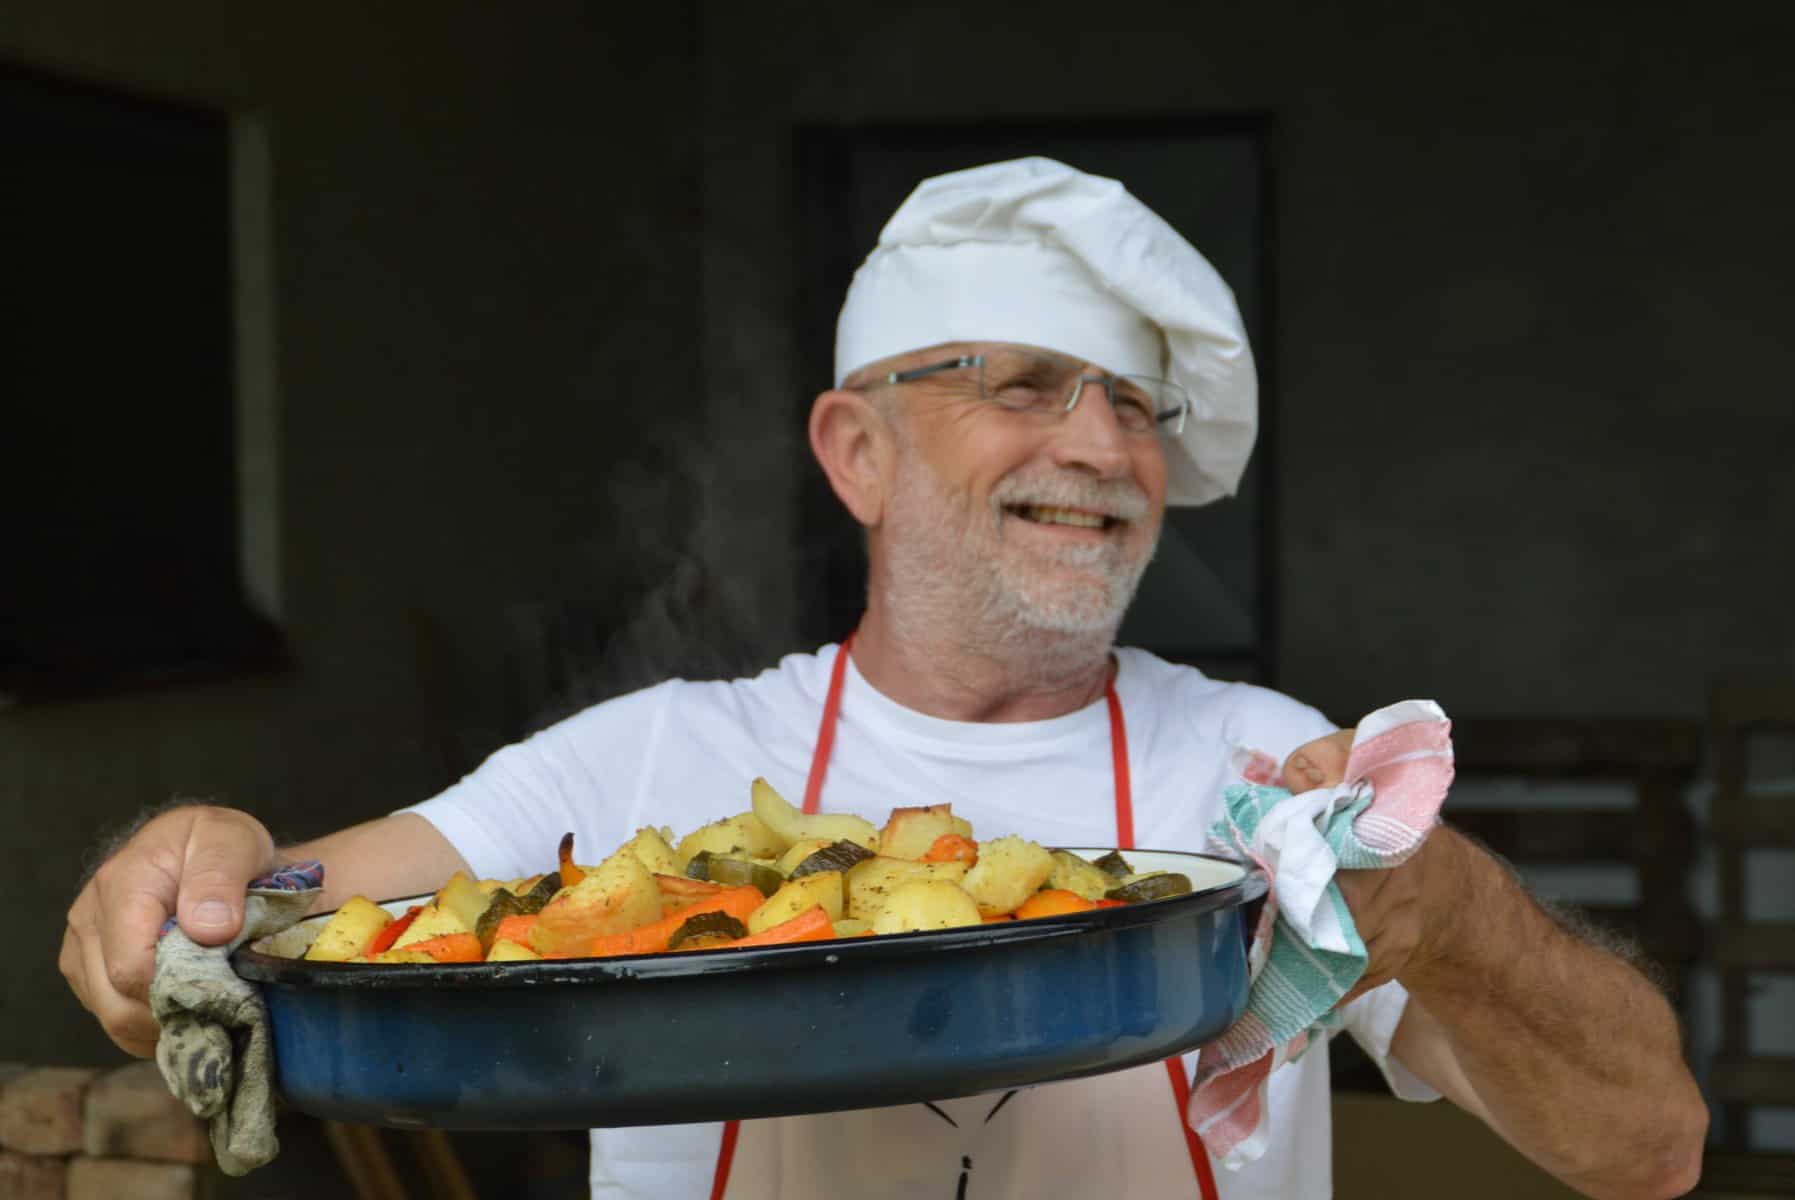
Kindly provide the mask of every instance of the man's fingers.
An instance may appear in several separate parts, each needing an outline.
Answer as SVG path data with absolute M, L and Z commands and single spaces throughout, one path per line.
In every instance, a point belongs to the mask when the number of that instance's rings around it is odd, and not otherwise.
M 222 810 L 201 810 L 189 833 L 181 867 L 177 913 L 181 930 L 200 945 L 217 945 L 227 942 L 239 931 L 243 919 L 246 885 L 270 867 L 274 851 L 269 835 L 259 823 L 244 815 Z
M 136 1057 L 152 1057 L 159 1030 L 146 1003 L 122 995 L 111 986 L 99 939 L 89 937 L 81 940 L 82 966 L 86 991 L 82 996 L 83 1003 L 95 1016 L 108 1036 L 124 1051 Z
M 107 911 L 100 924 L 96 936 L 86 939 L 95 943 L 101 952 L 105 977 L 110 989 L 134 1001 L 145 1001 L 154 971 L 155 953 L 160 929 L 170 914 L 169 904 L 162 896 L 146 890 L 116 891 L 108 899 Z
M 1345 780 L 1345 768 L 1352 745 L 1353 731 L 1343 730 L 1305 744 L 1292 753 L 1283 766 L 1281 777 L 1283 786 L 1289 791 L 1298 792 L 1337 785 Z
M 71 926 L 66 926 L 58 961 L 59 970 L 78 999 L 86 1004 L 87 986 L 80 940 Z

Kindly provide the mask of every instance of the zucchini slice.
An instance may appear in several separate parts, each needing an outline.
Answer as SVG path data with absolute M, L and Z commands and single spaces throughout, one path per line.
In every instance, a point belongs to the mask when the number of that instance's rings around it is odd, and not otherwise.
M 859 862 L 875 857 L 872 853 L 856 843 L 845 840 L 838 840 L 808 855 L 793 869 L 789 878 L 796 879 L 809 874 L 833 870 L 845 873 Z
M 1136 903 L 1166 898 L 1190 893 L 1193 889 L 1188 877 L 1180 873 L 1159 871 L 1136 876 L 1110 890 L 1104 898 L 1131 903 Z
M 1113 850 L 1094 861 L 1094 865 L 1112 877 L 1119 879 L 1124 879 L 1134 874 L 1133 869 L 1118 851 Z
M 726 886 L 754 885 L 765 897 L 772 897 L 786 881 L 774 867 L 744 859 L 715 854 L 709 851 L 699 851 L 688 864 L 685 873 L 688 877 L 717 883 Z
M 701 948 L 696 943 L 702 938 L 704 945 L 719 944 L 748 936 L 748 931 L 741 921 L 727 913 L 713 911 L 695 915 L 687 919 L 669 938 L 667 950 Z

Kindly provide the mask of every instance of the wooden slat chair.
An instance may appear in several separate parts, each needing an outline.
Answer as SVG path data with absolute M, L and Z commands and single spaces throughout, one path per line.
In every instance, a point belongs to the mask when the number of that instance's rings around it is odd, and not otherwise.
M 425 1195 L 434 1200 L 477 1200 L 476 1193 L 451 1142 L 441 1130 L 395 1132 L 364 1125 L 325 1120 L 324 1132 L 358 1200 L 410 1200 L 412 1195 L 390 1151 L 389 1142 L 402 1142 L 414 1153 Z
M 1725 1115 L 1725 1147 L 1736 1152 L 1746 1149 L 1748 1114 L 1754 1106 L 1795 1108 L 1795 1056 L 1754 1054 L 1751 1049 L 1748 997 L 1753 975 L 1795 972 L 1795 922 L 1753 921 L 1746 903 L 1746 862 L 1749 851 L 1765 849 L 1795 849 L 1795 785 L 1753 779 L 1749 755 L 1754 739 L 1783 738 L 1795 745 L 1795 679 L 1774 680 L 1733 677 L 1716 679 L 1709 688 L 1708 717 L 1716 786 L 1711 804 L 1711 833 L 1716 850 L 1720 908 L 1711 953 L 1721 981 L 1720 1039 L 1709 1082 L 1713 1097 Z M 1715 1159 L 1758 1176 L 1776 1170 L 1785 1194 L 1795 1193 L 1795 1155 L 1754 1155 L 1742 1165 L 1721 1155 Z

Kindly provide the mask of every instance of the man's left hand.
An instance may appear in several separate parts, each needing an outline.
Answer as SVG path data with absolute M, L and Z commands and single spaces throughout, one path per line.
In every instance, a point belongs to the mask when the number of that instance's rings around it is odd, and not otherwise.
M 1429 903 L 1426 882 L 1442 853 L 1450 853 L 1442 838 L 1431 837 L 1401 866 L 1385 870 L 1340 870 L 1335 876 L 1369 956 L 1365 974 L 1340 1002 L 1343 1006 L 1363 993 L 1399 977 L 1431 955 L 1441 914 Z M 1293 793 L 1337 785 L 1345 781 L 1345 769 L 1355 733 L 1343 730 L 1300 746 L 1286 761 L 1281 772 L 1281 784 Z

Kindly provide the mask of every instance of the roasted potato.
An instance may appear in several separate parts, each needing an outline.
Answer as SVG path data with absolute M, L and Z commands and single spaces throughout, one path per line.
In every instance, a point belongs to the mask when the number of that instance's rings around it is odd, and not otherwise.
M 391 915 L 364 897 L 355 896 L 345 903 L 323 927 L 304 955 L 310 961 L 346 961 L 363 955 L 378 933 L 392 921 Z
M 956 834 L 971 839 L 973 834 L 970 822 L 952 815 L 951 804 L 940 804 L 935 806 L 894 808 L 879 837 L 878 852 L 888 857 L 918 859 L 923 857 L 938 838 L 948 834 Z
M 473 927 L 463 921 L 455 910 L 432 903 L 424 908 L 393 944 L 392 950 L 404 950 L 418 943 L 448 934 L 473 932 Z
M 751 934 L 758 934 L 815 906 L 822 905 L 832 922 L 844 916 L 844 887 L 841 872 L 820 871 L 786 882 L 777 892 L 758 907 L 749 917 L 747 927 Z
M 1054 865 L 1052 855 L 1040 845 L 1017 836 L 1008 836 L 981 843 L 979 851 L 979 861 L 967 872 L 962 885 L 976 902 L 982 915 L 1010 914 L 1049 879 Z
M 962 887 L 951 881 L 922 879 L 902 883 L 891 891 L 871 924 L 872 931 L 877 934 L 940 929 L 981 924 L 982 917 L 976 902 Z
M 957 882 L 966 877 L 968 870 L 965 864 L 956 862 L 928 863 L 880 856 L 865 861 L 852 868 L 846 875 L 846 916 L 872 922 L 887 902 L 891 893 L 902 884 L 914 881 L 936 881 Z
M 679 842 L 677 851 L 679 874 L 699 852 L 707 850 L 714 854 L 739 857 L 777 859 L 790 843 L 774 835 L 753 812 L 745 812 L 706 825 L 688 835 Z
M 544 956 L 581 953 L 597 935 L 619 933 L 658 920 L 662 915 L 661 894 L 653 876 L 632 851 L 624 847 L 570 888 L 563 889 L 543 908 L 531 930 L 531 948 Z
M 868 820 L 851 814 L 833 813 L 805 814 L 791 805 L 763 779 L 756 778 L 751 787 L 754 815 L 781 842 L 775 854 L 780 854 L 801 840 L 820 839 L 826 842 L 846 839 L 877 853 L 879 846 L 878 830 Z
M 678 875 L 684 864 L 670 845 L 667 833 L 652 827 L 644 827 L 625 845 L 643 864 L 651 873 Z

